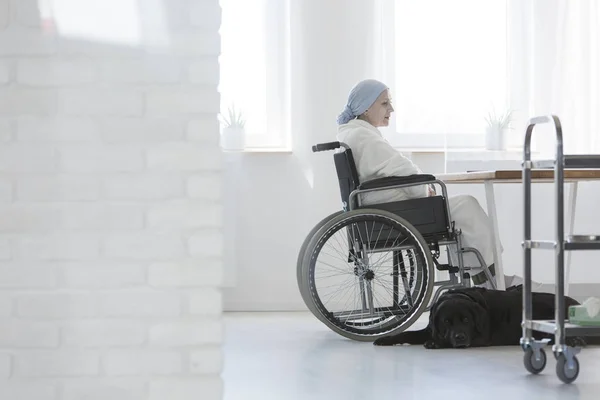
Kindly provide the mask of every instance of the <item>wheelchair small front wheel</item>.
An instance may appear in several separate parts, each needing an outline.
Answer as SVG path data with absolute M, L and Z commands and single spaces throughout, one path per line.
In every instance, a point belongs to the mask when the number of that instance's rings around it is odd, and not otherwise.
M 433 262 L 430 250 L 422 236 L 410 223 L 393 213 L 376 209 L 358 209 L 338 215 L 328 220 L 316 233 L 306 246 L 299 283 L 309 310 L 332 330 L 347 338 L 363 341 L 372 341 L 382 336 L 400 332 L 408 327 L 424 312 L 433 290 Z

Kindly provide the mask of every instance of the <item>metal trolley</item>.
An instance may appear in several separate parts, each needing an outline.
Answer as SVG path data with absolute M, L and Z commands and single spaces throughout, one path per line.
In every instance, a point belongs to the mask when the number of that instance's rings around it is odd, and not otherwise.
M 543 370 L 546 364 L 546 356 L 544 350 L 550 339 L 536 340 L 532 337 L 532 332 L 537 331 L 553 334 L 555 338 L 552 350 L 556 359 L 556 374 L 561 381 L 568 383 L 575 381 L 579 373 L 579 363 L 576 356 L 582 348 L 567 346 L 565 340 L 567 336 L 600 336 L 600 327 L 579 326 L 565 321 L 564 272 L 564 252 L 579 250 L 600 250 L 600 236 L 586 236 L 576 235 L 564 237 L 564 169 L 579 169 L 600 168 L 600 155 L 564 155 L 562 130 L 559 118 L 553 115 L 533 118 L 529 121 L 525 136 L 523 171 L 524 199 L 524 240 L 522 244 L 524 252 L 523 315 L 521 345 L 524 351 L 524 366 L 530 373 L 537 374 Z M 531 191 L 532 169 L 553 169 L 556 199 L 556 241 L 531 240 Z M 555 250 L 555 320 L 533 320 L 531 277 L 531 249 L 540 249 Z M 553 123 L 556 134 L 556 153 L 554 160 L 532 161 L 530 146 L 532 133 L 535 125 Z

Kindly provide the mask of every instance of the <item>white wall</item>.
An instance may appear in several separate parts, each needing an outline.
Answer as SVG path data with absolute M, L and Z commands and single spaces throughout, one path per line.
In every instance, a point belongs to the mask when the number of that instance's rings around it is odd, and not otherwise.
M 375 70 L 370 44 L 374 35 L 370 23 L 375 13 L 373 3 L 360 0 L 291 0 L 291 117 L 293 154 L 230 154 L 227 165 L 238 170 L 226 184 L 238 186 L 237 225 L 228 226 L 226 235 L 236 232 L 235 250 L 237 255 L 236 288 L 225 292 L 225 303 L 232 309 L 298 308 L 299 297 L 295 288 L 294 267 L 298 249 L 307 233 L 318 220 L 338 209 L 340 203 L 331 156 L 326 154 L 313 154 L 310 149 L 314 143 L 335 140 L 335 119 L 343 107 L 348 88 L 363 77 L 371 75 Z
M 253 153 L 228 155 L 228 184 L 236 187 L 237 206 L 226 209 L 226 213 L 233 213 L 237 222 L 226 225 L 226 237 L 235 235 L 236 241 L 225 245 L 228 251 L 235 252 L 237 258 L 234 280 L 235 286 L 224 289 L 225 310 L 305 310 L 297 288 L 295 274 L 298 251 L 307 233 L 322 218 L 340 209 L 339 192 L 331 153 L 312 154 L 310 148 L 315 143 L 335 140 L 336 129 L 335 118 L 345 104 L 347 93 L 356 80 L 379 76 L 370 57 L 371 2 L 333 0 L 326 2 L 315 0 L 292 1 L 292 131 L 293 153 Z M 495 190 L 499 215 L 505 273 L 522 275 L 522 253 L 521 248 L 523 216 L 521 185 L 502 185 Z M 553 186 L 543 185 L 535 188 L 534 236 L 552 239 L 554 210 Z M 600 230 L 600 217 L 596 216 L 595 200 L 600 194 L 598 184 L 580 184 L 576 231 L 591 233 Z M 577 252 L 574 256 L 571 283 L 600 283 L 600 270 L 593 268 L 598 259 L 596 253 Z M 536 252 L 534 256 L 534 280 L 547 283 L 554 283 L 553 254 Z M 496 168 L 521 168 L 518 160 L 498 162 L 447 162 L 447 172 Z M 486 206 L 483 186 L 456 185 L 449 187 L 450 194 L 468 193 L 478 198 L 482 205 Z M 425 171 L 436 173 L 446 163 L 435 156 L 416 156 L 415 160 Z
M 98 9 L 95 1 L 53 2 L 54 29 L 48 20 L 41 24 L 37 0 L 2 0 L 0 4 L 0 243 L 0 399 L 70 400 L 93 399 L 220 399 L 222 395 L 221 314 L 221 165 L 216 117 L 219 105 L 217 92 L 220 12 L 217 0 L 136 2 L 107 1 Z

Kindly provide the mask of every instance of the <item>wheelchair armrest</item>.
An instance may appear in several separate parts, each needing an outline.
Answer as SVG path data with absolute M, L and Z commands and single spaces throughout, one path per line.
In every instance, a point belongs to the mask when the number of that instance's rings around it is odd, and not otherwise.
M 336 142 L 330 142 L 317 144 L 311 147 L 313 152 L 318 152 L 332 150 L 338 149 L 341 145 L 342 144 L 338 141 L 334 141 Z
M 407 184 L 412 184 L 432 182 L 436 180 L 435 176 L 428 174 L 413 174 L 415 175 L 403 176 L 393 176 L 375 179 L 361 183 L 358 188 L 359 190 L 368 189 L 382 188 L 390 186 L 400 185 Z

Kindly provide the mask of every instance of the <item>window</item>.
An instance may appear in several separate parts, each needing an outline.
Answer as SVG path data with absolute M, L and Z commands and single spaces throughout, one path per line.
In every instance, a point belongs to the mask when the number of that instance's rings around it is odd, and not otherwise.
M 595 1 L 555 1 L 509 0 L 510 21 L 511 79 L 510 103 L 519 113 L 514 132 L 518 139 L 518 145 L 522 146 L 528 119 L 535 116 L 554 114 L 560 118 L 563 132 L 565 154 L 578 154 L 600 153 L 600 117 L 597 111 L 600 107 L 600 4 Z M 555 134 L 551 124 L 536 126 L 532 141 L 532 148 L 538 152 L 540 158 L 553 158 L 555 150 Z
M 485 117 L 491 112 L 502 113 L 508 109 L 507 42 L 507 0 L 418 0 L 397 0 L 388 6 L 393 8 L 392 27 L 384 23 L 384 29 L 394 38 L 387 48 L 392 55 L 388 69 L 393 76 L 385 78 L 391 84 L 396 114 L 386 135 L 393 144 L 402 147 L 484 147 Z M 390 130 L 399 134 L 389 134 Z
M 288 78 L 287 69 L 286 43 L 288 36 L 286 32 L 287 1 L 277 0 L 219 0 L 222 9 L 220 74 L 221 114 L 228 115 L 229 108 L 233 107 L 242 114 L 245 121 L 245 140 L 246 148 L 285 148 L 290 146 L 289 131 L 286 127 L 285 120 L 288 105 L 285 82 Z

